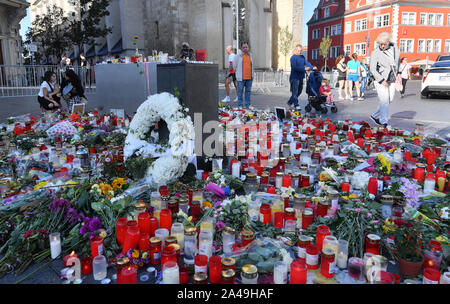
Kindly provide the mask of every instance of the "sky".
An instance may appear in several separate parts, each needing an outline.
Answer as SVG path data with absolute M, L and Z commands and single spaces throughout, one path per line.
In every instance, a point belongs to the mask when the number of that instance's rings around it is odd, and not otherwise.
M 303 15 L 303 32 L 302 36 L 303 40 L 302 43 L 306 46 L 308 42 L 308 29 L 306 24 L 312 16 L 315 8 L 316 8 L 320 0 L 303 0 L 303 6 L 304 10 Z M 20 33 L 23 38 L 25 37 L 25 34 L 27 30 L 30 26 L 30 22 L 29 9 L 27 9 L 27 15 L 21 22 L 21 28 Z
M 302 44 L 305 46 L 309 45 L 308 44 L 308 28 L 306 24 L 311 18 L 313 16 L 314 10 L 317 6 L 320 0 L 303 0 L 303 25 Z

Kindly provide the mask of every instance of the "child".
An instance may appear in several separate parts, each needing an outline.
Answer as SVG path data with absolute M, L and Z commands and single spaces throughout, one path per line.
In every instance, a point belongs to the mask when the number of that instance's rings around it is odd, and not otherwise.
M 329 81 L 327 79 L 323 79 L 322 81 L 322 85 L 320 88 L 319 92 L 321 96 L 326 96 L 326 100 L 327 106 L 334 106 L 334 99 L 332 94 L 331 89 L 329 85 Z

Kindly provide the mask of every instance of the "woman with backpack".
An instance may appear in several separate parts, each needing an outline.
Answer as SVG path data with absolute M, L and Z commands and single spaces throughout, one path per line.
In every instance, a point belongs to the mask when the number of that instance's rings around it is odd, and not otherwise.
M 60 105 L 59 89 L 56 83 L 56 73 L 52 71 L 47 71 L 44 75 L 42 84 L 41 84 L 38 95 L 38 101 L 41 107 L 46 110 L 53 110 L 61 107 L 61 103 Z

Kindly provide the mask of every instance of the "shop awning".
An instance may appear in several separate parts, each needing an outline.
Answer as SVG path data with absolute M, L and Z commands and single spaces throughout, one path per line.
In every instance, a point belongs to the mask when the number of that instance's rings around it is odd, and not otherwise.
M 97 54 L 99 56 L 103 56 L 107 54 L 108 52 L 108 47 L 106 42 L 104 45 Z
M 122 40 L 122 38 L 120 38 L 120 39 L 114 46 L 111 50 L 111 52 L 112 54 L 119 53 L 123 51 Z

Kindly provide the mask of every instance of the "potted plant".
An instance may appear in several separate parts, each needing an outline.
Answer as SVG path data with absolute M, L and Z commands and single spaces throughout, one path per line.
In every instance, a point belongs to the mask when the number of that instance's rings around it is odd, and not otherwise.
M 420 230 L 419 223 L 412 220 L 405 220 L 399 219 L 394 221 L 396 227 L 393 233 L 394 243 L 393 247 L 394 255 L 397 259 L 399 264 L 400 272 L 403 276 L 407 276 L 416 277 L 420 274 L 423 262 L 423 254 L 422 250 L 423 236 Z

